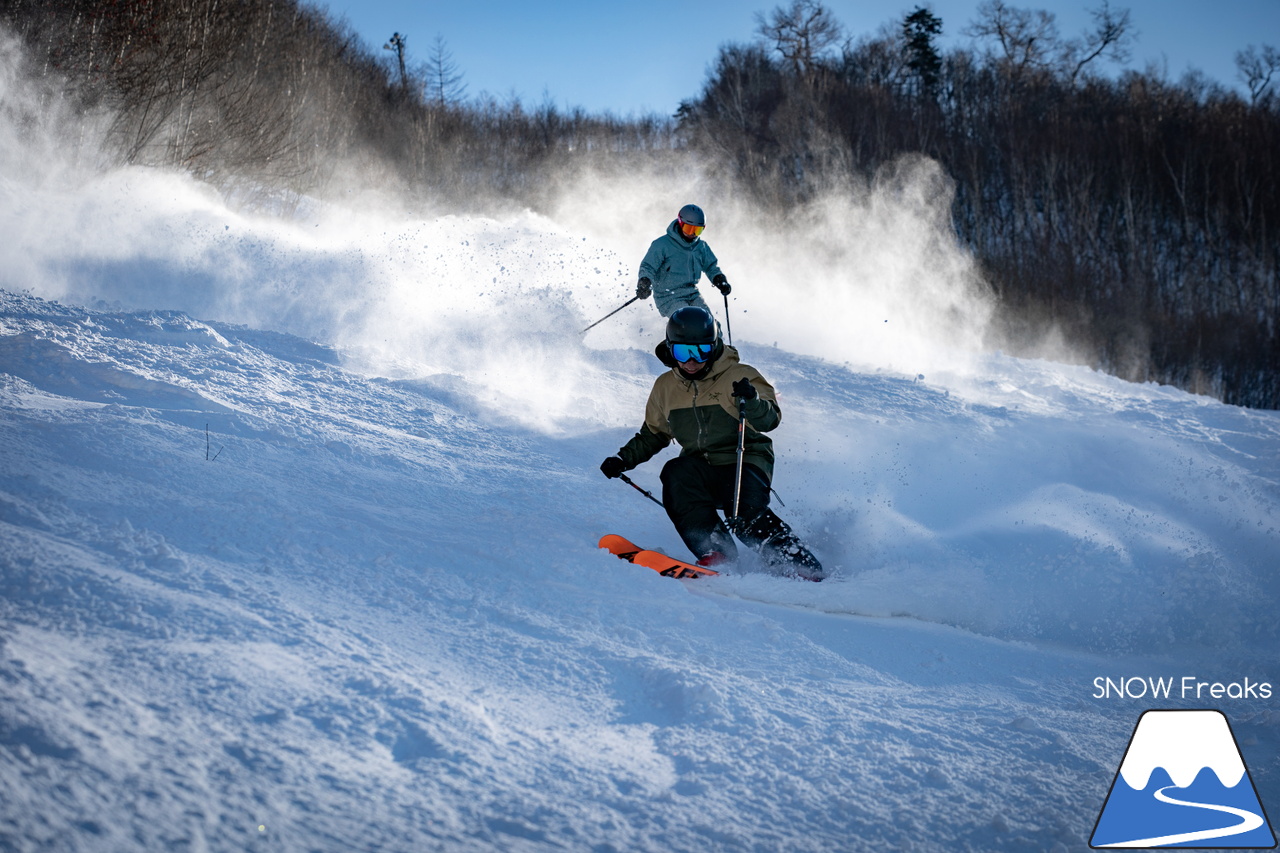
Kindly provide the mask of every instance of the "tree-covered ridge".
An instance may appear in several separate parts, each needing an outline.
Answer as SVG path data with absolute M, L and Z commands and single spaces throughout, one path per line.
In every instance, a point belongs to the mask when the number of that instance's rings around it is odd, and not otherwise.
M 1264 81 L 1274 50 L 1242 52 L 1240 62 L 1253 96 L 1251 101 L 1200 78 L 1173 83 L 1153 72 L 1126 72 L 1113 79 L 1093 72 L 1092 61 L 1125 48 L 1128 16 L 1104 6 L 1095 14 L 1096 29 L 1077 41 L 1059 38 L 1047 14 L 1011 9 L 998 0 L 983 3 L 981 19 L 969 29 L 988 50 L 938 51 L 942 22 L 923 7 L 906 16 L 901 27 L 836 48 L 829 33 L 815 42 L 797 11 L 817 5 L 801 0 L 764 23 L 765 40 L 724 48 L 702 93 L 682 106 L 680 127 L 697 148 L 716 151 L 724 168 L 762 195 L 788 205 L 849 174 L 869 175 L 903 155 L 921 153 L 940 162 L 955 182 L 954 222 L 958 234 L 981 261 L 1002 303 L 1002 320 L 1013 341 L 1026 344 L 1056 328 L 1110 371 L 1129 378 L 1171 383 L 1245 406 L 1280 406 L 1280 192 L 1280 101 Z M 829 49 L 806 53 L 802 45 L 824 43 Z M 800 22 L 785 33 L 785 18 Z
M 320 193 L 357 182 L 393 185 L 412 198 L 454 199 L 463 204 L 485 190 L 535 205 L 544 189 L 540 168 L 561 151 L 631 152 L 668 147 L 672 126 L 665 118 L 623 120 L 487 98 L 462 102 L 463 76 L 443 43 L 436 43 L 425 62 L 415 64 L 406 54 L 406 39 L 398 33 L 389 38 L 386 52 L 370 50 L 346 24 L 298 0 L 6 0 L 0 4 L 0 21 L 17 33 L 29 50 L 33 73 L 63 87 L 85 115 L 107 115 L 106 142 L 121 162 L 179 167 L 223 188 L 252 186 L 297 193 Z

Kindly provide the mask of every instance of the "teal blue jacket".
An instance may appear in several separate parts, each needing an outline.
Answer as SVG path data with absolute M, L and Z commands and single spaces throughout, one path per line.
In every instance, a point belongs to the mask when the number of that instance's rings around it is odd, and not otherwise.
M 712 279 L 721 273 L 716 256 L 706 242 L 700 238 L 688 243 L 679 232 L 677 220 L 673 220 L 664 235 L 653 241 L 639 267 L 639 277 L 647 278 L 652 282 L 655 305 L 665 318 L 679 308 L 688 305 L 706 306 L 697 290 L 697 284 L 704 272 Z

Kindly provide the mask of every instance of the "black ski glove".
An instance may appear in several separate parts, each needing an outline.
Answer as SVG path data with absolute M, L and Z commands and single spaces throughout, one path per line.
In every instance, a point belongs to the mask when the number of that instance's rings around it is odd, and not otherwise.
M 649 278 L 643 277 L 638 280 L 636 291 L 636 296 L 640 299 L 646 299 L 652 294 L 652 284 Z
M 712 280 L 712 283 L 725 297 L 731 293 L 731 286 L 723 274 L 717 274 Z
M 620 457 L 612 456 L 603 461 L 600 466 L 601 472 L 608 478 L 612 479 L 618 477 L 627 470 L 625 463 Z
M 732 388 L 733 397 L 740 398 L 745 401 L 749 401 L 757 399 L 758 393 L 749 380 L 745 377 L 734 382 Z

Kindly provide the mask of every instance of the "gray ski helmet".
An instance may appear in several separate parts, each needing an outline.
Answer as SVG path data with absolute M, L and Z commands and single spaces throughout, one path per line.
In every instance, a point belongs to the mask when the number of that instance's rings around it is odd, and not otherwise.
M 707 309 L 697 306 L 685 306 L 672 313 L 668 320 L 666 331 L 666 343 L 706 344 L 715 343 L 720 340 L 719 325 Z
M 682 223 L 688 224 L 697 227 L 705 227 L 705 217 L 703 211 L 699 206 L 692 204 L 686 204 L 680 210 L 678 214 L 678 220 Z

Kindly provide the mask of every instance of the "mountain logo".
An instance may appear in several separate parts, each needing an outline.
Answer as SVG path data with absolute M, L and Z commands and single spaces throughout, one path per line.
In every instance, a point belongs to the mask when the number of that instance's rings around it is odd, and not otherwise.
M 1089 847 L 1096 849 L 1169 847 L 1271 849 L 1277 844 L 1226 716 L 1215 710 L 1148 710 L 1140 717 L 1094 829 Z

